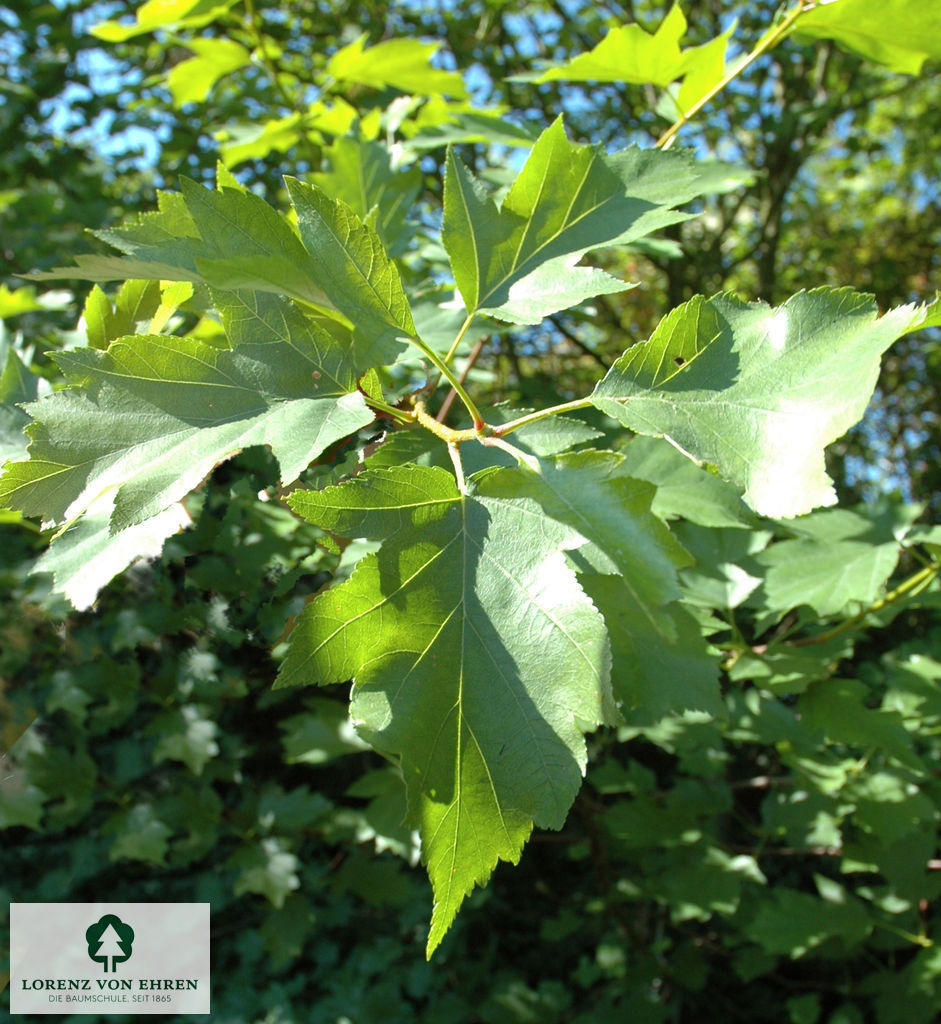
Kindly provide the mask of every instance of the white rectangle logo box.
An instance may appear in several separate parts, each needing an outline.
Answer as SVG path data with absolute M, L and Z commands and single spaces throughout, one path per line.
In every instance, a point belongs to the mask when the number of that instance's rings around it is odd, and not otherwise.
M 130 1013 L 151 1014 L 210 1014 L 210 905 L 206 903 L 12 903 L 10 909 L 10 1009 L 13 1014 L 86 1014 Z

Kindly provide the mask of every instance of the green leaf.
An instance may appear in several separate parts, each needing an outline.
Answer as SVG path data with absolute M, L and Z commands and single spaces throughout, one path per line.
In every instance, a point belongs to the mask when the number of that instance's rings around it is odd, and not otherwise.
M 144 321 L 149 321 L 155 314 L 160 304 L 160 286 L 157 280 L 129 280 L 123 284 L 113 304 L 97 284 L 90 292 L 83 308 L 83 318 L 89 345 L 94 348 L 105 349 L 112 340 L 127 335 L 137 333 Z
M 280 837 L 266 837 L 257 845 L 243 847 L 234 853 L 227 863 L 229 867 L 240 869 L 234 884 L 234 895 L 238 896 L 248 892 L 264 895 L 275 908 L 281 908 L 290 893 L 300 887 L 300 879 L 298 875 L 299 860 L 289 849 L 286 840 Z
M 748 528 L 756 523 L 754 515 L 741 500 L 741 490 L 718 476 L 697 465 L 664 440 L 639 436 L 633 439 L 625 450 L 625 473 L 657 485 L 651 509 L 665 520 L 680 517 L 703 526 Z
M 526 127 L 521 127 L 492 111 L 478 109 L 450 104 L 439 98 L 433 98 L 422 109 L 415 122 L 407 121 L 402 125 L 402 131 L 407 137 L 405 149 L 420 153 L 450 144 L 465 144 L 474 143 L 531 148 L 536 136 Z
M 176 64 L 167 76 L 167 85 L 173 97 L 174 106 L 179 108 L 188 103 L 203 101 L 219 79 L 250 64 L 251 54 L 240 44 L 230 39 L 193 39 L 185 43 L 197 56 Z
M 725 73 L 728 43 L 736 27 L 734 22 L 726 32 L 704 44 L 686 51 L 686 64 L 688 69 L 685 74 L 676 101 L 679 115 L 685 114 L 721 81 Z
M 675 94 L 676 117 L 685 113 L 723 78 L 728 43 L 735 28 L 734 24 L 723 34 L 700 46 L 681 49 L 680 42 L 687 29 L 687 22 L 678 4 L 674 4 L 653 35 L 636 24 L 621 25 L 610 29 L 604 39 L 591 50 L 561 64 L 548 65 L 544 70 L 513 76 L 508 80 L 541 83 L 556 81 L 585 82 L 613 82 L 667 86 L 681 78 L 683 83 Z
M 287 220 L 258 196 L 242 188 L 221 168 L 218 190 L 206 189 L 185 178 L 182 183 L 183 193 L 158 193 L 158 211 L 138 215 L 136 222 L 96 234 L 126 255 L 119 257 L 88 255 L 75 257 L 76 267 L 66 267 L 31 275 L 36 279 L 68 278 L 101 281 L 126 279 L 188 281 L 227 290 L 251 289 L 289 296 L 324 308 L 330 305 L 317 281 L 319 263 L 310 255 Z
M 715 464 L 726 478 L 745 487 L 745 500 L 760 514 L 788 518 L 837 501 L 834 489 L 824 470 L 823 449 L 861 418 L 876 383 L 881 353 L 911 326 L 912 307 L 899 307 L 879 319 L 874 301 L 849 289 L 819 289 L 798 294 L 776 309 L 761 303 L 747 304 L 729 296 L 697 297 L 668 314 L 648 341 L 627 350 L 593 391 L 592 403 L 636 433 L 664 437 L 693 459 Z
M 682 51 L 679 43 L 687 28 L 687 22 L 678 4 L 674 4 L 655 32 L 651 34 L 636 24 L 621 25 L 610 29 L 603 40 L 590 51 L 578 55 L 566 63 L 553 65 L 542 71 L 520 75 L 510 79 L 540 83 L 555 81 L 570 81 L 623 82 L 667 86 L 690 69 L 700 48 Z
M 113 21 L 106 21 L 90 29 L 90 34 L 107 42 L 122 42 L 139 35 L 161 29 L 188 27 L 197 28 L 214 21 L 234 5 L 235 0 L 148 0 L 137 9 L 135 22 L 128 25 Z
M 267 296 L 248 293 L 217 297 L 233 349 L 218 349 L 191 338 L 171 336 L 137 336 L 118 340 L 104 353 L 89 349 L 57 354 L 57 359 L 69 379 L 80 385 L 28 406 L 39 422 L 31 427 L 30 461 L 17 464 L 1 479 L 0 496 L 30 514 L 41 514 L 54 523 L 75 516 L 108 488 L 118 489 L 112 525 L 119 530 L 159 513 L 195 487 L 217 463 L 250 444 L 270 444 L 281 465 L 282 480 L 288 484 L 329 445 L 370 422 L 372 416 L 355 387 L 357 352 L 351 347 L 343 351 L 339 339 L 288 304 Z
M 232 349 L 220 349 L 188 337 L 142 336 L 120 339 L 105 352 L 88 349 L 58 354 L 58 361 L 75 386 L 26 407 L 38 421 L 30 426 L 30 460 L 12 464 L 0 480 L 0 502 L 55 523 L 71 523 L 87 509 L 93 514 L 56 556 L 56 541 L 42 568 L 64 574 L 62 585 L 87 597 L 122 567 L 118 544 L 129 562 L 154 540 L 156 527 L 112 539 L 114 535 L 161 515 L 198 484 L 218 464 L 249 445 L 268 444 L 279 461 L 282 481 L 288 484 L 329 445 L 371 422 L 373 415 L 354 386 L 362 355 L 347 333 L 335 326 L 329 331 L 285 301 L 261 294 L 216 295 Z M 92 557 L 100 575 L 72 582 L 82 552 Z M 179 515 L 164 517 L 165 535 L 180 526 Z M 108 501 L 114 501 L 109 523 L 107 516 Z
M 658 629 L 655 606 L 665 604 L 681 596 L 675 575 L 677 568 L 692 564 L 692 560 L 661 522 L 649 510 L 656 489 L 646 482 L 630 478 L 623 469 L 624 457 L 612 452 L 586 451 L 543 460 L 539 464 L 539 471 L 497 475 L 488 487 L 488 493 L 511 500 L 516 497 L 533 499 L 551 519 L 569 525 L 584 537 L 606 562 L 605 570 L 619 574 L 654 631 Z
M 801 695 L 799 705 L 802 719 L 810 730 L 822 732 L 829 743 L 841 743 L 864 753 L 872 747 L 889 754 L 921 775 L 925 770 L 924 762 L 911 750 L 911 737 L 905 727 L 902 715 L 896 711 L 882 708 L 876 709 L 866 706 L 872 695 L 868 686 L 856 680 L 833 678 L 814 683 Z
M 459 98 L 467 96 L 460 74 L 436 69 L 430 65 L 430 58 L 440 48 L 440 43 L 423 43 L 418 40 L 401 38 L 386 40 L 366 49 L 367 34 L 365 33 L 338 51 L 328 62 L 327 73 L 338 80 L 383 89 L 390 86 L 403 92 L 421 95 L 447 94 Z
M 926 304 L 918 310 L 918 313 L 910 329 L 915 330 L 931 327 L 941 327 L 941 292 L 936 292 L 934 301 Z
M 403 341 L 416 336 L 415 326 L 397 269 L 386 253 L 376 232 L 364 224 L 344 202 L 332 199 L 319 188 L 288 177 L 286 183 L 296 210 L 301 237 L 316 266 L 317 279 L 332 302 L 353 324 L 357 337 L 368 339 L 372 365 L 382 362 L 391 362 L 404 348 Z
M 329 170 L 311 174 L 311 180 L 326 194 L 347 204 L 360 220 L 374 219 L 375 232 L 389 253 L 404 249 L 406 240 L 406 218 L 422 187 L 422 175 L 419 168 L 394 168 L 388 148 L 376 142 L 343 135 L 324 151 L 329 161 Z
M 279 910 L 273 910 L 266 915 L 259 932 L 264 941 L 265 950 L 270 958 L 270 964 L 273 971 L 279 972 L 293 965 L 301 955 L 305 941 L 314 930 L 316 915 L 310 902 L 306 896 L 296 893 L 290 893 Z
M 13 347 L 6 350 L 6 357 L 0 377 L 0 467 L 5 461 L 21 458 L 26 451 L 27 443 L 26 428 L 31 418 L 17 405 L 29 403 L 37 397 L 38 379 L 24 364 Z
M 677 714 L 687 710 L 704 711 L 720 717 L 725 713 L 719 689 L 718 659 L 710 653 L 694 618 L 677 602 L 651 608 L 642 604 L 633 589 L 617 576 L 587 573 L 579 576 L 579 582 L 604 617 L 610 637 L 612 652 L 612 688 L 615 699 L 632 724 L 651 724 L 669 714 Z
M 215 739 L 218 729 L 216 723 L 205 716 L 206 709 L 192 704 L 186 704 L 177 711 L 169 711 L 155 716 L 149 730 L 160 738 L 154 750 L 154 760 L 158 763 L 167 759 L 182 762 L 196 775 L 200 775 L 207 763 L 219 753 L 219 746 Z
M 499 207 L 453 152 L 449 152 L 445 185 L 443 238 L 457 285 L 469 313 L 484 312 L 515 323 L 535 324 L 550 314 L 597 295 L 620 291 L 630 286 L 594 268 L 575 266 L 585 253 L 601 246 L 626 244 L 687 217 L 671 209 L 704 191 L 688 154 L 629 149 L 607 157 L 600 147 L 569 143 L 560 118 L 540 136 L 522 170 Z
M 817 39 L 833 39 L 840 47 L 887 66 L 891 71 L 918 75 L 925 60 L 941 58 L 941 19 L 934 3 L 920 0 L 832 0 L 825 4 L 817 3 L 801 15 L 791 31 Z
M 305 702 L 305 711 L 280 722 L 281 728 L 286 732 L 283 741 L 285 762 L 289 764 L 302 764 L 319 765 L 328 763 L 339 757 L 369 749 L 367 745 L 358 737 L 350 720 L 347 707 L 338 701 L 319 698 L 308 698 Z
M 849 602 L 872 603 L 881 593 L 884 585 L 898 563 L 899 545 L 891 531 L 863 515 L 844 509 L 819 512 L 793 521 L 789 527 L 798 537 L 772 545 L 756 556 L 756 562 L 767 569 L 764 587 L 768 606 L 781 612 L 808 604 L 821 616 L 833 615 L 842 611 Z
M 182 505 L 176 503 L 145 521 L 114 533 L 110 529 L 116 495 L 115 491 L 109 490 L 98 496 L 75 523 L 51 544 L 35 564 L 33 571 L 37 573 L 52 573 L 56 591 L 65 595 L 77 610 L 85 610 L 93 605 L 101 588 L 131 564 L 139 560 L 159 556 L 166 538 L 190 525 L 190 517 Z
M 710 609 L 733 609 L 747 599 L 761 584 L 761 570 L 752 557 L 767 545 L 772 536 L 770 531 L 719 527 L 707 528 L 687 523 L 677 523 L 672 529 L 684 548 L 690 552 L 696 564 L 681 573 L 685 601 Z
M 273 152 L 286 153 L 296 146 L 303 135 L 312 140 L 318 139 L 318 133 L 308 126 L 310 118 L 298 113 L 293 113 L 284 117 L 267 119 L 260 123 L 248 122 L 227 125 L 219 134 L 220 142 L 220 158 L 227 169 L 249 160 L 263 159 Z M 351 121 L 353 113 L 351 108 Z
M 846 947 L 851 948 L 862 941 L 872 930 L 872 922 L 863 904 L 854 897 L 844 894 L 843 902 L 822 899 L 808 893 L 781 888 L 771 890 L 761 902 L 753 920 L 744 925 L 744 933 L 769 953 L 789 956 L 796 959 L 831 939 L 840 939 Z
M 587 763 L 583 734 L 603 721 L 608 697 L 608 651 L 603 621 L 580 589 L 561 552 L 582 542 L 576 532 L 548 518 L 531 499 L 499 497 L 524 481 L 518 469 L 484 473 L 473 493 L 461 494 L 451 474 L 433 467 L 406 466 L 365 472 L 349 482 L 317 492 L 295 492 L 289 503 L 302 516 L 334 532 L 386 541 L 377 553 L 362 559 L 349 581 L 318 596 L 299 617 L 277 686 L 355 680 L 351 713 L 361 734 L 378 748 L 399 755 L 407 787 L 410 817 L 419 828 L 436 901 L 427 952 L 438 946 L 467 892 L 486 881 L 499 859 L 516 863 L 533 826 L 561 828 Z
M 34 784 L 30 774 L 17 758 L 16 743 L 10 755 L 0 756 L 0 829 L 4 829 L 22 826 L 35 830 L 40 830 L 43 814 L 43 806 L 47 795 Z
M 355 837 L 358 842 L 373 842 L 377 854 L 389 849 L 398 856 L 416 864 L 420 855 L 420 843 L 418 835 L 407 827 L 405 823 L 407 809 L 404 790 L 401 777 L 395 769 L 388 767 L 369 772 L 361 776 L 346 790 L 346 795 L 370 800 L 366 806 L 351 813 L 356 823 Z
M 45 309 L 44 305 L 36 299 L 35 289 L 28 287 L 12 290 L 4 284 L 0 284 L 0 321 L 26 313 Z
M 143 801 L 126 810 L 119 811 L 105 822 L 102 828 L 103 834 L 117 834 L 109 850 L 109 859 L 113 861 L 123 859 L 136 860 L 155 865 L 164 865 L 169 839 L 174 830 L 160 819 L 152 804 Z

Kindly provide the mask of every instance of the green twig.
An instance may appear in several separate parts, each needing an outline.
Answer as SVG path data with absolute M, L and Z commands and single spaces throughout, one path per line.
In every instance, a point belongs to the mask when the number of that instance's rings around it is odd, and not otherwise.
M 824 632 L 810 637 L 801 638 L 792 642 L 791 646 L 798 647 L 825 643 L 834 638 L 853 629 L 869 616 L 883 609 L 907 596 L 911 596 L 930 585 L 941 571 L 941 563 L 936 562 L 918 571 L 880 599 L 852 617 Z
M 714 97 L 751 64 L 780 41 L 788 33 L 795 22 L 808 6 L 809 0 L 797 0 L 797 4 L 780 23 L 767 31 L 752 51 L 744 57 L 709 90 L 675 121 L 658 139 L 656 146 L 661 149 L 669 149 L 681 128 Z
M 885 921 L 875 919 L 874 924 L 879 927 L 904 940 L 924 948 L 932 948 L 934 944 L 932 940 L 928 936 L 915 934 L 898 927 Z
M 474 428 L 455 430 L 439 422 L 426 411 L 423 402 L 417 401 L 412 413 L 412 419 L 448 444 L 459 444 L 466 441 L 477 440 L 491 432 L 490 428 L 484 423 L 479 430 Z
M 444 358 L 444 362 L 449 364 L 456 353 L 466 333 L 472 324 L 474 317 L 473 313 L 469 313 L 466 318 L 461 327 Z
M 540 472 L 538 459 L 499 437 L 493 436 L 479 438 L 480 443 L 486 446 L 492 447 L 496 447 L 508 453 L 519 462 L 525 465 L 530 469 L 538 473 Z
M 290 95 L 281 81 L 281 72 L 274 59 L 268 51 L 267 38 L 261 30 L 259 19 L 254 6 L 254 0 L 244 0 L 246 14 L 248 18 L 250 29 L 255 41 L 263 65 L 272 77 L 273 84 L 288 108 L 293 111 L 298 112 L 298 104 L 296 98 Z

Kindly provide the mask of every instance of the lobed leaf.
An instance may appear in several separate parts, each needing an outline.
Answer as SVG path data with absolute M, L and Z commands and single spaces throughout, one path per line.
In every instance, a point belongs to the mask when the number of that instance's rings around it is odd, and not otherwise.
M 688 154 L 630 149 L 607 157 L 599 147 L 569 143 L 560 118 L 541 135 L 500 207 L 452 151 L 448 154 L 445 186 L 443 238 L 457 285 L 469 313 L 484 312 L 515 323 L 536 324 L 546 316 L 597 295 L 624 290 L 630 286 L 596 269 L 575 265 L 590 250 L 603 246 L 627 244 L 687 217 L 673 209 L 714 185 L 715 173 L 707 167 L 701 178 Z
M 729 296 L 697 297 L 667 315 L 647 342 L 628 349 L 593 391 L 592 403 L 636 433 L 664 437 L 692 458 L 714 464 L 724 476 L 745 488 L 744 498 L 756 511 L 769 516 L 792 517 L 837 500 L 824 469 L 823 448 L 860 419 L 876 384 L 881 353 L 912 326 L 912 307 L 899 307 L 878 319 L 875 301 L 850 289 L 823 289 L 798 294 L 774 310 L 763 303 L 746 304 Z
M 551 519 L 531 499 L 503 497 L 522 483 L 520 470 L 503 469 L 481 474 L 473 493 L 461 494 L 449 472 L 433 467 L 407 466 L 369 471 L 340 486 L 292 495 L 289 503 L 307 519 L 334 531 L 385 540 L 379 551 L 362 559 L 349 581 L 318 596 L 299 617 L 277 686 L 355 680 L 351 711 L 360 733 L 378 748 L 399 755 L 407 788 L 410 817 L 421 831 L 424 858 L 436 897 L 427 952 L 438 946 L 467 893 L 487 879 L 499 859 L 516 863 L 533 826 L 561 828 L 587 763 L 583 735 L 609 716 L 607 640 L 603 620 L 579 587 L 561 552 L 583 541 L 572 529 Z
M 358 338 L 369 337 L 372 365 L 384 361 L 391 362 L 404 348 L 403 342 L 417 333 L 397 269 L 387 254 L 376 232 L 361 221 L 345 202 L 331 198 L 320 189 L 288 177 L 286 183 L 297 213 L 300 235 L 314 265 L 316 278 L 334 305 L 350 319 Z
M 358 139 L 351 136 L 340 136 L 324 152 L 329 160 L 329 170 L 313 173 L 310 178 L 324 193 L 347 204 L 356 216 L 365 222 L 372 221 L 376 234 L 389 253 L 405 248 L 407 231 L 406 218 L 422 188 L 422 175 L 419 168 L 404 169 L 393 165 L 389 149 L 377 142 Z
M 842 612 L 850 602 L 871 603 L 881 594 L 883 587 L 898 563 L 899 544 L 890 523 L 881 523 L 858 512 L 842 508 L 817 512 L 793 521 L 790 525 L 795 537 L 772 545 L 756 556 L 756 562 L 767 570 L 763 591 L 768 605 L 773 610 L 785 611 L 803 605 L 811 606 L 821 617 Z
M 58 524 L 72 522 L 94 506 L 95 531 L 91 519 L 53 545 L 43 567 L 71 576 L 76 551 L 94 551 L 98 570 L 81 584 L 83 595 L 96 590 L 135 556 L 139 539 L 152 548 L 157 516 L 170 533 L 179 525 L 179 517 L 163 515 L 222 461 L 249 445 L 268 444 L 279 461 L 282 481 L 288 484 L 329 445 L 371 422 L 373 416 L 355 385 L 362 368 L 362 350 L 340 327 L 329 330 L 284 301 L 259 293 L 216 295 L 232 349 L 219 349 L 185 336 L 133 336 L 114 341 L 106 352 L 89 349 L 57 354 L 58 363 L 75 386 L 25 407 L 38 421 L 30 426 L 29 460 L 11 464 L 0 479 L 0 502 Z M 151 530 L 134 541 L 125 531 L 151 520 Z M 106 494 L 114 501 L 110 516 L 102 514 Z M 127 552 L 128 562 L 117 556 L 119 544 Z
M 227 290 L 252 289 L 284 295 L 316 305 L 330 307 L 323 290 L 316 282 L 316 264 L 287 220 L 258 196 L 240 187 L 228 173 L 220 169 L 218 190 L 210 190 L 183 178 L 183 193 L 158 193 L 158 210 L 139 215 L 135 222 L 96 234 L 123 253 L 122 257 L 91 255 L 77 256 L 75 268 L 66 267 L 31 275 L 37 279 L 67 278 L 100 281 L 134 279 L 189 281 Z
M 582 82 L 619 82 L 635 84 L 650 84 L 663 87 L 683 78 L 677 99 L 678 110 L 685 111 L 720 80 L 724 72 L 726 50 L 734 25 L 726 32 L 703 45 L 682 49 L 679 43 L 687 30 L 687 22 L 679 5 L 674 4 L 654 33 L 649 33 L 636 23 L 614 26 L 594 48 L 563 63 L 552 64 L 541 70 L 514 76 L 510 81 L 529 81 L 537 84 L 555 81 Z

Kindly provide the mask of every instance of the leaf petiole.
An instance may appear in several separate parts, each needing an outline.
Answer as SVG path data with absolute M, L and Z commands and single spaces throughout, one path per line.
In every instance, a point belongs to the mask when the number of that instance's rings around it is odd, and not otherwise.
M 501 438 L 522 427 L 556 415 L 591 407 L 593 404 L 589 398 L 583 398 L 532 412 L 517 419 L 502 424 L 496 425 L 491 429 L 494 437 Z
M 414 416 L 409 412 L 391 405 L 382 399 L 368 394 L 364 392 L 361 392 L 366 403 L 369 407 L 379 412 L 388 418 L 399 424 L 411 424 L 414 420 Z
M 444 362 L 449 364 L 456 353 L 462 341 L 473 321 L 474 317 L 474 313 L 469 313 L 466 318 L 459 331 L 444 357 Z
M 459 448 L 458 442 L 448 442 L 447 447 L 448 453 L 453 465 L 457 482 L 458 488 L 462 494 L 466 494 L 467 489 Z
M 499 448 L 509 454 L 519 462 L 525 465 L 534 472 L 541 472 L 537 459 L 508 442 L 496 436 L 485 436 L 479 438 L 480 443 L 486 446 Z
M 471 417 L 476 432 L 482 430 L 486 424 L 478 408 L 464 388 L 459 378 L 441 357 L 420 338 L 414 336 L 409 339 L 432 363 L 449 383 L 466 408 Z

